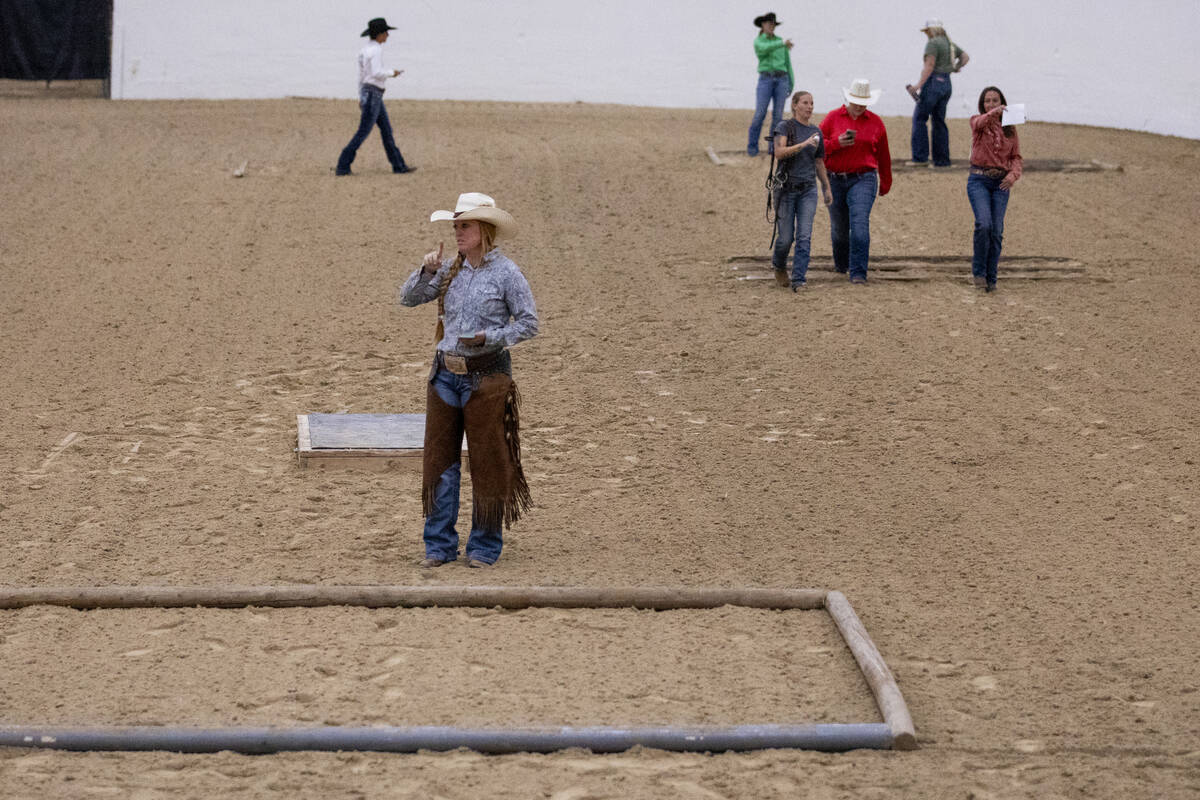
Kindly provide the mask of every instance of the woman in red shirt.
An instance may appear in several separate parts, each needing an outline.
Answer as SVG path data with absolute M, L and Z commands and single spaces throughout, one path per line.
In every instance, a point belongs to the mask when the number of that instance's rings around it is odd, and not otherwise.
M 990 85 L 982 91 L 978 103 L 979 114 L 970 118 L 972 137 L 971 164 L 967 184 L 967 194 L 975 217 L 972 273 L 975 286 L 990 292 L 995 290 L 1005 217 L 1011 187 L 1022 175 L 1022 158 L 1019 151 L 1019 140 L 1014 125 L 1002 126 L 1001 119 L 1007 101 L 999 88 Z
M 856 79 L 843 93 L 847 104 L 828 113 L 819 127 L 824 140 L 826 169 L 830 180 L 832 203 L 829 207 L 832 246 L 835 269 L 841 273 L 848 273 L 851 284 L 866 284 L 870 241 L 869 219 L 876 195 L 887 195 L 892 183 L 890 154 L 886 130 L 881 118 L 865 108 L 878 100 L 881 90 L 871 91 L 868 79 Z

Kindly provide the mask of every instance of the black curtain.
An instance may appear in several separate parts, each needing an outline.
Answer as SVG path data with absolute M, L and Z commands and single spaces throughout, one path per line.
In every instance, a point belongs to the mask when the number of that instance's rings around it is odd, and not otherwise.
M 54 80 L 105 79 L 110 76 L 112 0 L 0 0 L 0 78 L 49 81 Z

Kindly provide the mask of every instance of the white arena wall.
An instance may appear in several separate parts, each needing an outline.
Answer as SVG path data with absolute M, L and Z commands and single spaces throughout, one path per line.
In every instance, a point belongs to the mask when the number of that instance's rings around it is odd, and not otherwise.
M 792 55 L 797 87 L 813 91 L 819 115 L 841 103 L 840 89 L 858 76 L 885 90 L 875 110 L 884 115 L 908 115 L 913 105 L 903 86 L 919 77 L 924 36 L 918 29 L 927 16 L 941 16 L 952 38 L 970 54 L 970 65 L 955 77 L 950 116 L 968 117 L 983 86 L 998 84 L 1011 102 L 1026 102 L 1029 119 L 1113 127 L 1200 138 L 1200 50 L 1194 38 L 1200 23 L 1199 0 L 1160 0 L 1154 3 L 1106 0 L 1010 0 L 1001 4 L 942 0 L 845 0 L 841 3 L 747 2 L 740 0 L 454 0 L 409 0 L 114 0 L 112 96 L 118 99 L 356 97 L 355 55 L 365 40 L 358 36 L 369 17 L 384 16 L 396 27 L 384 49 L 386 64 L 406 72 L 389 83 L 388 98 L 609 103 L 647 106 L 752 109 L 755 78 L 752 18 L 771 9 L 782 19 L 778 34 L 796 40 Z

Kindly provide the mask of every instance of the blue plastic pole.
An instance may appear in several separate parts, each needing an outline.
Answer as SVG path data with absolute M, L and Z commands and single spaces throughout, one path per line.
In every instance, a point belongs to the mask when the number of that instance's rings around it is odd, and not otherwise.
M 87 751 L 136 751 L 159 750 L 188 753 L 237 752 L 251 755 L 290 751 L 376 751 L 410 753 L 421 750 L 444 751 L 465 748 L 488 754 L 527 752 L 546 753 L 569 748 L 583 748 L 599 753 L 621 752 L 636 746 L 673 751 L 696 752 L 744 751 L 777 748 L 841 751 L 864 748 L 891 749 L 892 730 L 884 723 L 858 723 L 854 724 L 754 725 L 723 727 L 601 727 L 525 729 L 478 729 L 430 726 L 422 727 L 200 728 L 174 727 L 68 727 L 0 726 L 0 746 Z

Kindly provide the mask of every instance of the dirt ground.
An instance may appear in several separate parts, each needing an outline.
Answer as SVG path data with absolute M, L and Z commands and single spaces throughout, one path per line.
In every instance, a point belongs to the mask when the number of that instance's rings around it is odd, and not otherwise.
M 1116 130 L 1030 123 L 1020 131 L 1026 156 L 1119 163 L 1122 171 L 1028 173 L 1012 191 L 1005 254 L 1075 259 L 1078 270 L 1037 280 L 1001 269 L 998 293 L 979 294 L 962 270 L 883 274 L 856 288 L 820 268 L 799 296 L 730 268 L 728 257 L 766 254 L 762 159 L 714 167 L 704 149 L 736 150 L 750 114 L 576 105 L 389 102 L 411 176 L 390 175 L 376 135 L 360 151 L 354 178 L 334 179 L 331 167 L 358 119 L 351 101 L 165 102 L 0 98 L 0 517 L 0 585 L 447 584 L 815 587 L 844 591 L 898 679 L 922 745 L 917 752 L 675 754 L 639 749 L 622 755 L 292 754 L 273 756 L 0 752 L 0 793 L 9 798 L 413 797 L 678 798 L 1186 798 L 1200 793 L 1200 599 L 1197 595 L 1200 414 L 1199 142 Z M 302 609 L 80 611 L 40 607 L 0 612 L 3 724 L 360 725 L 380 724 L 545 725 L 878 721 L 878 712 L 850 656 L 823 612 Z M 422 411 L 435 310 L 397 308 L 394 289 L 449 232 L 424 221 L 468 190 L 491 192 L 522 226 L 505 251 L 525 269 L 540 307 L 542 334 L 513 351 L 535 509 L 511 531 L 496 568 L 422 570 L 418 474 L 299 469 L 295 455 L 297 413 Z M 892 256 L 968 256 L 972 223 L 962 171 L 906 170 L 874 208 L 872 252 Z M 887 119 L 895 159 L 905 159 L 907 120 Z M 813 252 L 828 257 L 828 218 L 818 210 Z M 951 127 L 954 158 L 968 156 L 965 120 Z

